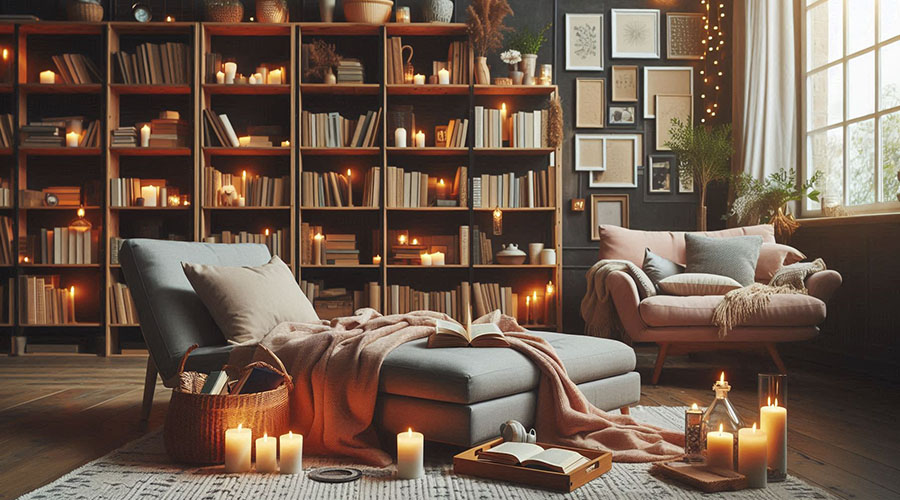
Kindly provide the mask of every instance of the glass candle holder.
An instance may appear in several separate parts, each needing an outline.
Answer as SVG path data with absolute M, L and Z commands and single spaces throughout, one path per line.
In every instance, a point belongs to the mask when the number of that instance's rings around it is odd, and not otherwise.
M 704 413 L 703 418 L 702 440 L 706 443 L 708 433 L 714 431 L 721 429 L 726 432 L 732 433 L 734 437 L 733 447 L 734 445 L 733 455 L 736 463 L 738 447 L 738 435 L 741 428 L 747 427 L 733 405 L 728 398 L 728 394 L 731 388 L 730 384 L 724 379 L 724 371 L 720 378 L 711 389 L 715 392 L 715 398 Z
M 703 457 L 704 440 L 702 433 L 703 410 L 699 408 L 695 402 L 690 409 L 689 407 L 685 412 L 685 449 L 684 462 L 703 462 Z
M 396 23 L 411 23 L 410 11 L 410 7 L 397 7 L 396 14 Z
M 552 64 L 542 64 L 540 72 L 540 85 L 552 85 Z
M 760 429 L 766 432 L 767 440 L 767 479 L 771 482 L 778 482 L 786 480 L 787 450 L 786 444 L 787 438 L 787 399 L 786 374 L 758 374 L 758 401 L 760 409 Z

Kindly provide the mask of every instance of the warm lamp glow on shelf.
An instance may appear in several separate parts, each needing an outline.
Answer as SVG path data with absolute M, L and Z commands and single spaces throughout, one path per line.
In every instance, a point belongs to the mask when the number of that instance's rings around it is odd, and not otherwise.
M 703 65 L 699 72 L 701 77 L 701 88 L 700 97 L 703 111 L 700 120 L 702 124 L 715 119 L 718 113 L 721 84 L 724 78 L 725 56 L 724 49 L 726 37 L 724 33 L 725 11 L 725 3 L 718 0 L 711 1 L 707 0 L 699 0 L 705 11 L 703 18 L 705 35 L 701 41 L 705 49 L 701 58 Z
M 501 103 L 500 114 L 501 136 L 501 142 L 509 139 L 508 127 L 507 118 L 507 108 L 505 103 Z
M 503 214 L 500 208 L 496 207 L 492 213 L 493 225 L 493 235 L 502 235 L 503 229 Z
M 176 19 L 172 16 L 166 16 L 165 21 L 169 23 L 176 21 L 174 20 Z
M 281 142 L 281 147 L 290 147 L 290 142 L 289 140 L 285 140 Z
M 418 245 L 418 242 L 417 238 L 413 238 L 411 242 L 412 245 Z
M 75 323 L 75 287 L 70 285 L 69 294 L 69 312 L 70 316 L 69 320 L 73 323 Z
M 267 238 L 270 235 L 270 231 L 267 227 L 264 231 L 264 234 Z
M 404 234 L 400 234 L 398 237 L 398 241 L 400 245 L 405 245 L 407 241 L 407 236 Z

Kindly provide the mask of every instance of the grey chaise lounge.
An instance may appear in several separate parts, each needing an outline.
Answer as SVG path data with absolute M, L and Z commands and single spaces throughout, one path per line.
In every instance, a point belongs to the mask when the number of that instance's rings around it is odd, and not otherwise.
M 533 421 L 539 372 L 525 357 L 512 349 L 462 348 L 426 349 L 424 339 L 403 345 L 386 358 L 380 376 L 380 392 L 375 423 L 381 431 L 394 433 L 412 427 L 424 433 L 430 440 L 468 447 L 497 435 L 499 424 L 509 419 L 518 419 L 528 427 Z M 270 259 L 266 246 L 249 244 L 210 244 L 141 239 L 132 239 L 125 242 L 119 256 L 125 277 L 134 298 L 144 337 L 150 352 L 144 390 L 143 419 L 149 416 L 158 372 L 168 388 L 174 384 L 178 364 L 184 352 L 193 344 L 201 346 L 188 357 L 187 369 L 202 371 L 218 369 L 227 359 L 231 348 L 184 275 L 180 265 L 181 261 L 226 266 L 257 266 Z M 640 399 L 640 375 L 634 371 L 635 357 L 632 349 L 620 342 L 577 335 L 536 332 L 552 344 L 563 361 L 569 375 L 594 404 L 605 410 L 625 409 Z

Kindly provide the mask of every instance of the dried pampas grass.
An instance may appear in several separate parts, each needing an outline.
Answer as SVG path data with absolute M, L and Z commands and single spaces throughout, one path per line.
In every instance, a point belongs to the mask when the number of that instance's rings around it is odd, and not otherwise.
M 562 144 L 563 138 L 563 109 L 562 109 L 560 97 L 558 95 L 551 98 L 548 114 L 548 145 L 552 148 L 557 148 Z
M 337 54 L 335 46 L 322 40 L 315 40 L 310 47 L 309 52 L 309 68 L 304 75 L 309 78 L 324 79 L 325 75 L 334 70 L 341 61 L 341 57 Z
M 514 14 L 507 0 L 474 0 L 466 9 L 468 32 L 471 36 L 476 55 L 485 58 L 488 52 L 500 49 L 503 43 L 504 33 L 512 29 L 503 24 L 503 19 L 508 15 Z

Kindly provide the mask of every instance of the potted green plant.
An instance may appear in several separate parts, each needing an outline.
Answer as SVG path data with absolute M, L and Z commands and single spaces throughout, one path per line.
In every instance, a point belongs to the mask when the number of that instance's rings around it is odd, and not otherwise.
M 718 181 L 727 181 L 730 177 L 730 159 L 734 151 L 732 141 L 730 124 L 716 126 L 694 125 L 673 118 L 670 133 L 670 139 L 665 143 L 678 158 L 679 175 L 681 179 L 691 178 L 699 191 L 700 197 L 697 215 L 697 229 L 704 232 L 707 228 L 707 190 L 710 183 Z
M 821 177 L 822 172 L 818 171 L 806 181 L 799 183 L 796 171 L 792 168 L 787 170 L 782 169 L 769 175 L 764 179 L 757 179 L 747 174 L 737 175 L 734 180 L 735 199 L 728 215 L 733 216 L 739 225 L 749 225 L 761 223 L 771 223 L 775 226 L 776 239 L 786 242 L 799 225 L 787 209 L 787 204 L 792 201 L 798 201 L 805 198 L 818 202 L 820 193 L 815 187 Z
M 533 83 L 536 69 L 537 54 L 542 46 L 546 41 L 546 34 L 553 24 L 549 23 L 539 29 L 535 29 L 528 27 L 523 28 L 515 32 L 511 37 L 509 44 L 510 48 L 519 51 L 522 55 L 521 70 L 524 74 L 524 79 L 526 84 Z

